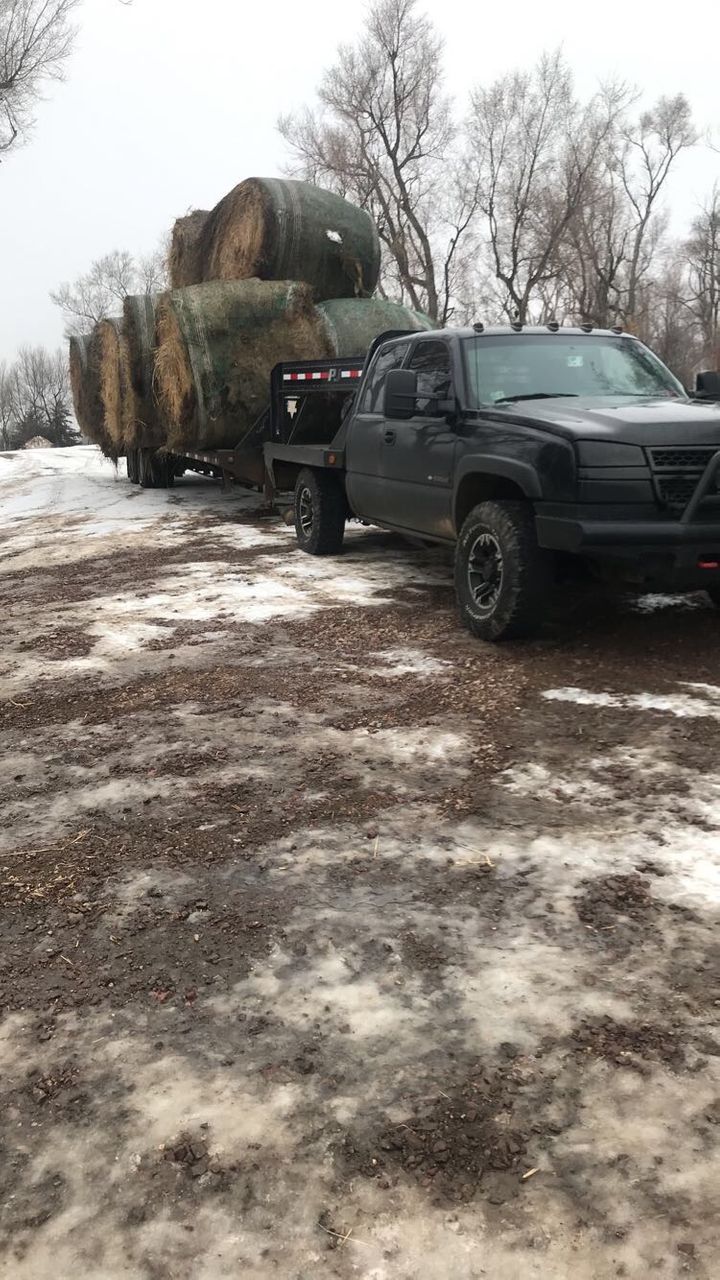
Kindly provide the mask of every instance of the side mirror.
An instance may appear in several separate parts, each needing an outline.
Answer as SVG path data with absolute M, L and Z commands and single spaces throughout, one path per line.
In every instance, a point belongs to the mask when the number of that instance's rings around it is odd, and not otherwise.
M 388 372 L 385 384 L 385 392 L 384 413 L 387 418 L 398 420 L 410 420 L 416 413 L 417 389 L 417 372 L 413 370 L 393 369 Z
M 696 376 L 696 394 L 701 397 L 714 400 L 720 400 L 720 372 L 716 371 L 699 372 Z

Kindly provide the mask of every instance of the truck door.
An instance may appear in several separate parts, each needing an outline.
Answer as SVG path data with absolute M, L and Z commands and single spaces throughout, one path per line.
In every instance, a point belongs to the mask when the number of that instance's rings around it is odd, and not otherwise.
M 383 520 L 396 526 L 444 538 L 452 538 L 452 480 L 457 437 L 446 416 L 433 412 L 432 400 L 452 398 L 454 385 L 451 349 L 443 339 L 427 338 L 413 344 L 407 366 L 418 373 L 418 397 L 417 414 L 410 420 L 395 421 L 389 418 L 384 419 L 382 470 L 385 500 Z
M 387 482 L 383 472 L 385 424 L 384 413 L 384 398 L 385 380 L 390 369 L 401 366 L 408 350 L 408 341 L 396 340 L 379 348 L 364 381 L 358 406 L 349 429 L 346 450 L 346 488 L 354 514 L 370 520 L 384 521 L 390 518 L 384 514 L 388 507 L 386 491 Z

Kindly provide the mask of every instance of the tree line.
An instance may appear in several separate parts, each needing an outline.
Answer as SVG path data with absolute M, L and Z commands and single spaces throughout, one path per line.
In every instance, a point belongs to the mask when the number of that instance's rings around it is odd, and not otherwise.
M 680 155 L 701 141 L 688 101 L 682 94 L 668 94 L 643 109 L 633 87 L 610 79 L 585 100 L 577 93 L 571 69 L 560 51 L 543 54 L 532 69 L 512 71 L 473 90 L 460 113 L 444 88 L 443 40 L 416 0 L 373 0 L 359 39 L 339 48 L 335 62 L 322 76 L 315 106 L 281 118 L 277 124 L 290 152 L 290 173 L 329 187 L 369 210 L 378 227 L 383 249 L 381 293 L 424 311 L 440 324 L 506 318 L 524 323 L 566 319 L 604 326 L 619 323 L 648 342 L 689 386 L 696 369 L 720 366 L 720 188 L 713 186 L 682 237 L 670 236 L 665 188 Z M 46 81 L 61 78 L 76 32 L 71 21 L 79 0 L 0 0 L 0 160 L 29 138 L 34 107 Z M 0 364 L 0 442 L 8 449 L 39 433 L 55 443 L 69 443 L 73 432 L 65 355 L 26 347 L 12 364 Z M 168 287 L 163 249 L 140 259 L 118 250 L 99 259 L 74 284 L 63 284 L 50 296 L 63 313 L 67 335 L 88 332 L 100 318 L 117 313 L 125 295 Z
M 21 448 L 31 439 L 40 436 L 57 448 L 80 443 L 80 435 L 71 412 L 67 355 L 63 348 L 51 353 L 42 347 L 22 347 L 14 363 L 0 362 L 0 447 L 4 450 Z
M 560 51 L 544 54 L 530 70 L 511 71 L 472 92 L 462 118 L 444 89 L 443 40 L 414 0 L 374 0 L 360 40 L 342 47 L 318 86 L 317 105 L 281 118 L 278 126 L 290 149 L 290 172 L 340 192 L 370 210 L 378 226 L 384 253 L 382 291 L 426 312 L 442 325 L 477 318 L 543 322 L 550 318 L 581 320 L 603 327 L 619 323 L 648 342 L 687 381 L 696 367 L 718 365 L 720 286 L 720 192 L 714 187 L 682 239 L 671 239 L 663 194 L 679 155 L 700 141 L 689 103 L 682 94 L 667 95 L 641 110 L 635 89 L 609 80 L 585 101 L 577 94 L 571 70 Z

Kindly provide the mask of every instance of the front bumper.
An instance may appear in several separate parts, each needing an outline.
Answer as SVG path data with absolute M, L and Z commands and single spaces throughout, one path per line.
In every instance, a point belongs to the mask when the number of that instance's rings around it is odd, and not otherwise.
M 546 549 L 576 554 L 634 569 L 633 577 L 683 585 L 690 589 L 720 581 L 720 557 L 720 494 L 717 489 L 720 478 L 720 449 L 710 460 L 684 509 L 660 519 L 656 507 L 643 504 L 634 509 L 605 507 L 578 506 L 564 509 L 538 504 L 536 510 L 536 525 L 539 544 Z

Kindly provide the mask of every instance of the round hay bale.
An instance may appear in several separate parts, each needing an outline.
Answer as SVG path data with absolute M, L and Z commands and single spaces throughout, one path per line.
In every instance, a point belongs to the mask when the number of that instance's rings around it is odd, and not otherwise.
M 104 414 L 100 391 L 97 329 L 90 335 L 71 337 L 69 341 L 69 364 L 71 388 L 75 415 L 82 432 L 87 439 L 99 445 L 105 456 L 117 462 L 118 452 L 105 427 Z
M 154 373 L 156 338 L 156 319 L 157 295 L 144 294 L 126 297 L 123 304 L 124 330 L 130 367 L 129 377 L 133 393 L 129 400 L 135 415 L 134 421 L 125 423 L 125 444 L 129 446 L 162 446 L 167 440 L 154 390 Z
M 245 440 L 269 402 L 270 374 L 276 362 L 321 357 L 330 353 L 322 319 L 313 306 L 310 286 L 296 282 L 265 282 L 253 279 L 233 282 L 212 282 L 164 295 L 158 302 L 155 384 L 171 448 L 234 448 Z
M 91 438 L 97 414 L 92 410 L 93 390 L 90 384 L 90 368 L 89 364 L 91 341 L 90 335 L 70 337 L 69 342 L 69 368 L 71 389 L 75 416 L 80 427 L 84 434 Z
M 332 354 L 336 356 L 359 356 L 365 354 L 373 341 L 383 333 L 395 330 L 408 330 L 413 331 L 428 330 L 435 327 L 430 318 L 401 304 L 379 299 L 337 299 L 318 304 L 316 309 L 322 320 Z
M 176 221 L 173 228 L 168 263 L 171 287 L 175 289 L 187 287 L 203 281 L 203 260 L 204 236 L 207 222 L 210 215 L 208 211 L 196 210 Z
M 134 438 L 137 415 L 131 375 L 131 365 L 128 344 L 123 331 L 123 321 L 117 317 L 100 321 L 97 327 L 97 343 L 100 395 L 103 410 L 105 430 L 118 453 L 124 452 L 125 444 Z
M 303 181 L 251 178 L 239 184 L 211 212 L 202 230 L 204 280 L 234 280 L 255 277 L 265 280 L 303 280 L 311 286 L 317 299 L 370 296 L 376 288 L 380 266 L 380 247 L 376 226 L 368 213 L 333 193 Z

